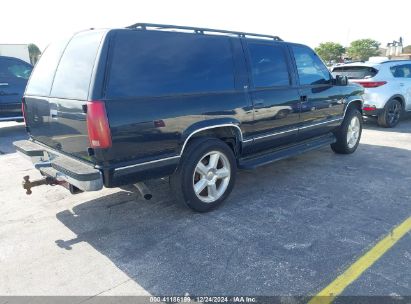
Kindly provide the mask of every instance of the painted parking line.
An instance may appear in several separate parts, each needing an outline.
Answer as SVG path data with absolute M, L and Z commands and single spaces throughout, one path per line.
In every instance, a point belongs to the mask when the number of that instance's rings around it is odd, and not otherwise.
M 411 231 L 411 216 L 394 228 L 390 233 L 356 261 L 349 268 L 315 296 L 307 303 L 312 304 L 328 304 L 333 302 L 335 298 L 343 292 L 345 288 L 358 278 L 358 277 L 379 259 L 396 243 L 406 234 Z

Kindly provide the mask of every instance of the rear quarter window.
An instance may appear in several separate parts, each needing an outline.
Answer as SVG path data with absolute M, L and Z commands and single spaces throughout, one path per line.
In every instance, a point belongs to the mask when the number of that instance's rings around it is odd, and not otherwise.
M 111 51 L 111 62 L 106 94 L 108 98 L 151 96 L 231 90 L 234 90 L 233 60 L 229 38 L 177 33 L 149 31 L 120 31 L 116 33 L 114 46 Z
M 63 39 L 53 43 L 48 46 L 41 56 L 40 60 L 36 65 L 32 73 L 26 89 L 26 93 L 24 94 L 30 95 L 45 96 L 49 96 L 51 89 L 52 84 L 56 69 L 61 56 L 68 42 L 68 39 Z
M 105 31 L 88 31 L 76 35 L 71 39 L 63 53 L 56 72 L 50 96 L 61 98 L 87 100 L 92 73 L 101 41 Z
M 346 67 L 343 66 L 339 67 L 335 67 L 332 72 L 333 76 L 339 75 L 346 76 L 350 79 L 362 79 L 371 78 L 377 75 L 378 71 L 377 69 L 373 67 L 359 66 L 350 66 Z

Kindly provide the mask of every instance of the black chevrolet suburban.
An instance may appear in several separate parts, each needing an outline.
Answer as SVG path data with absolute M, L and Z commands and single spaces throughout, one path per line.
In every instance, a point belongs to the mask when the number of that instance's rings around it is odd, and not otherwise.
M 103 188 L 139 184 L 145 180 L 169 176 L 171 186 L 178 199 L 194 210 L 202 212 L 210 210 L 225 200 L 233 188 L 237 169 L 252 169 L 268 163 L 327 145 L 336 153 L 348 154 L 354 152 L 359 144 L 362 128 L 362 88 L 355 84 L 349 84 L 344 76 L 333 78 L 327 68 L 313 50 L 304 45 L 285 42 L 276 36 L 179 26 L 140 23 L 126 28 L 84 31 L 50 45 L 41 57 L 30 78 L 23 100 L 24 117 L 30 140 L 14 142 L 17 151 L 31 158 L 36 168 L 44 175 L 44 180 L 30 181 L 26 175 L 24 186 L 29 194 L 31 187 L 42 184 L 61 184 L 73 191 L 95 191 Z

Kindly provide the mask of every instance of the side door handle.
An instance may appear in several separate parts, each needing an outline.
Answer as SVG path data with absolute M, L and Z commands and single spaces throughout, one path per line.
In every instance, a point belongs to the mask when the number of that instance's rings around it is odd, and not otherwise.
M 300 96 L 300 101 L 303 102 L 307 102 L 308 100 L 308 99 L 307 95 L 304 95 Z
M 400 86 L 403 87 L 404 85 L 404 83 L 400 83 Z

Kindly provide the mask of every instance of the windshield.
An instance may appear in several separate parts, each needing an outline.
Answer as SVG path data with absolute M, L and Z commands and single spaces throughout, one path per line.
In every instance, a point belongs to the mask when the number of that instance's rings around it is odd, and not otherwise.
M 346 76 L 350 79 L 365 79 L 374 77 L 378 72 L 378 70 L 372 67 L 362 66 L 343 66 L 339 67 L 335 67 L 332 72 L 332 74 L 334 77 L 338 75 Z

